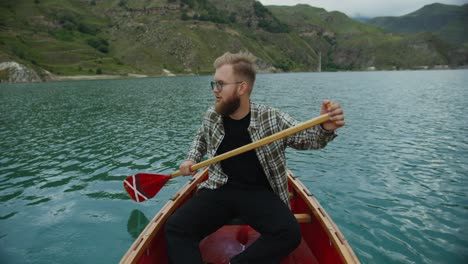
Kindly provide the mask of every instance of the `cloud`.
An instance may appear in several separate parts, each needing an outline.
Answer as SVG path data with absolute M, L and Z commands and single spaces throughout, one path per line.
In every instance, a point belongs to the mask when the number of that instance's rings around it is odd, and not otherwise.
M 468 0 L 394 0 L 390 1 L 386 0 L 258 0 L 264 5 L 295 5 L 299 3 L 307 4 L 316 7 L 320 7 L 325 9 L 328 11 L 339 11 L 345 13 L 349 16 L 353 17 L 360 16 L 368 17 L 383 16 L 401 16 L 415 11 L 426 5 L 436 2 L 445 4 L 458 5 L 462 5 L 468 3 Z

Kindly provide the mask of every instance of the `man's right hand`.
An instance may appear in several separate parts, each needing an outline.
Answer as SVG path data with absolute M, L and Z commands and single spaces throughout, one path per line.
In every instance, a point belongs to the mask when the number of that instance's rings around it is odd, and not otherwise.
M 195 162 L 190 160 L 185 160 L 180 166 L 179 168 L 181 175 L 187 176 L 188 175 L 192 175 L 192 176 L 196 174 L 196 171 L 193 171 L 191 170 L 191 166 L 195 164 Z

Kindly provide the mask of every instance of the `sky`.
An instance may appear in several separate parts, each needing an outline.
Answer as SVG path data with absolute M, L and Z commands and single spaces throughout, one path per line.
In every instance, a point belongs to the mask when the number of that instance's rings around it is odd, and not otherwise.
M 436 2 L 444 4 L 457 5 L 462 5 L 468 3 L 468 0 L 258 0 L 264 5 L 286 5 L 307 4 L 311 6 L 324 8 L 328 11 L 339 11 L 344 13 L 351 17 L 365 17 L 388 16 L 399 16 L 407 14 L 417 10 L 426 5 Z

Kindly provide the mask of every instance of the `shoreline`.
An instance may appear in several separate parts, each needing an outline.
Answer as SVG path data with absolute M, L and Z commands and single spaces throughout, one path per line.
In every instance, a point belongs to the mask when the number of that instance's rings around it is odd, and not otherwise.
M 115 79 L 124 78 L 127 76 L 121 75 L 72 75 L 68 76 L 56 76 L 47 78 L 47 81 L 61 81 L 80 80 L 94 80 L 111 79 Z
M 144 74 L 129 73 L 125 74 L 109 74 L 87 75 L 66 75 L 62 76 L 53 74 L 45 70 L 45 75 L 44 82 L 63 81 L 67 81 L 90 80 L 101 80 L 122 79 L 137 78 L 160 77 L 167 77 L 178 76 L 167 70 L 163 68 L 163 75 L 158 75 L 152 76 Z
M 178 77 L 189 76 L 193 76 L 212 75 L 212 73 L 207 73 L 197 74 L 191 73 L 189 74 L 185 73 L 176 74 L 166 69 L 163 69 L 162 74 L 154 75 L 138 74 L 134 73 L 120 74 L 108 74 L 86 75 L 56 75 L 44 69 L 41 77 L 32 70 L 13 62 L 12 64 L 7 66 L 13 67 L 14 72 L 24 73 L 26 77 L 14 78 L 10 78 L 6 76 L 0 80 L 0 83 L 20 83 L 43 82 L 77 81 L 86 80 L 108 80 L 119 79 L 142 78 Z M 434 67 L 422 66 L 406 69 L 378 69 L 374 67 L 369 67 L 365 69 L 357 70 L 316 71 L 290 71 L 286 72 L 278 71 L 265 71 L 259 70 L 257 74 L 275 74 L 298 73 L 322 73 L 345 72 L 380 72 L 415 71 L 435 71 L 458 70 L 468 70 L 468 65 L 466 65 L 455 67 L 451 67 L 447 65 L 439 65 Z M 29 78 L 30 72 L 32 72 L 34 78 Z M 3 69 L 4 72 L 7 69 Z
M 145 78 L 176 77 L 191 76 L 195 76 L 210 75 L 208 74 L 177 74 L 169 73 L 169 74 L 165 72 L 165 74 L 159 75 L 130 74 L 122 75 L 112 75 L 108 74 L 104 75 L 79 75 L 59 76 L 55 75 L 54 77 L 45 79 L 45 82 L 62 81 L 68 81 L 91 80 L 103 80 L 138 78 Z M 410 71 L 438 71 L 461 70 L 467 70 L 468 66 L 463 67 L 451 68 L 432 68 L 426 69 L 422 68 L 418 69 L 395 69 L 379 70 L 369 69 L 349 71 L 323 71 L 319 72 L 315 71 L 301 71 L 293 72 L 295 71 L 285 72 L 267 72 L 261 71 L 256 74 L 276 74 L 299 73 L 325 73 L 348 72 L 387 72 Z
M 136 78 L 145 78 L 150 77 L 150 76 L 142 74 L 136 74 L 132 73 L 124 74 L 118 74 L 114 75 L 110 74 L 90 75 L 66 75 L 62 76 L 58 75 L 55 75 L 49 72 L 46 72 L 46 75 L 44 79 L 45 82 L 62 81 L 66 81 L 87 80 L 100 80 L 115 79 Z

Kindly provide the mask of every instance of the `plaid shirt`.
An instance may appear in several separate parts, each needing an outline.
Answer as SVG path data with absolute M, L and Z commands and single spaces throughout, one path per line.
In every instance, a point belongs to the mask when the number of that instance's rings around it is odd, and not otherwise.
M 300 150 L 309 149 L 319 149 L 323 147 L 336 136 L 335 132 L 326 131 L 319 126 L 316 126 L 311 128 L 255 149 L 257 156 L 262 167 L 274 192 L 289 206 L 288 196 L 286 163 L 285 150 L 287 146 Z M 186 159 L 199 163 L 206 154 L 209 159 L 216 155 L 217 150 L 221 143 L 224 137 L 223 118 L 211 107 L 206 113 L 203 122 L 194 139 L 186 158 Z M 267 106 L 251 103 L 251 116 L 250 125 L 248 131 L 253 142 L 257 141 L 261 139 L 296 125 L 299 123 L 289 115 L 278 110 Z M 229 177 L 223 172 L 220 161 L 209 167 L 209 176 L 208 180 L 200 184 L 199 188 L 206 188 L 215 189 L 220 187 L 227 183 Z

